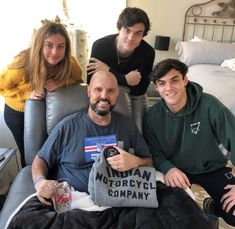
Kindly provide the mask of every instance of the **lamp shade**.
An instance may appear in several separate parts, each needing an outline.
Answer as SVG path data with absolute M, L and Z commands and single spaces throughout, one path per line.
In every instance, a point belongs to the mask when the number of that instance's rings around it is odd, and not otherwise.
M 154 48 L 157 50 L 168 51 L 169 49 L 170 37 L 166 36 L 159 36 L 157 35 L 155 39 L 155 44 Z

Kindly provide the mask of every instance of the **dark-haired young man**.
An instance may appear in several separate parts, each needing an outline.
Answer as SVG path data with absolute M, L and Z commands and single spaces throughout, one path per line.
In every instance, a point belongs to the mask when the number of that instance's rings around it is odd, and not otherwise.
M 121 13 L 118 19 L 117 24 L 118 33 L 106 36 L 95 41 L 92 46 L 90 62 L 87 67 L 88 76 L 87 81 L 89 83 L 91 78 L 94 73 L 100 70 L 106 70 L 112 72 L 117 79 L 119 85 L 125 86 L 130 89 L 130 94 L 133 99 L 141 98 L 141 96 L 145 94 L 150 82 L 149 75 L 151 73 L 155 56 L 155 50 L 145 41 L 143 39 L 147 34 L 150 29 L 150 22 L 146 12 L 141 9 L 133 7 L 126 7 Z M 137 109 L 139 112 L 143 112 L 144 108 L 144 104 Z M 142 96 L 142 103 L 146 99 Z M 136 108 L 133 108 L 133 112 L 135 112 Z M 141 120 L 143 116 L 140 114 Z
M 230 168 L 226 167 L 228 158 L 221 151 L 219 145 L 222 144 L 227 150 L 231 152 L 231 160 L 234 165 L 235 161 L 235 116 L 218 100 L 214 96 L 204 93 L 201 86 L 193 82 L 188 81 L 187 75 L 188 67 L 183 63 L 174 59 L 168 59 L 160 62 L 155 66 L 151 76 L 157 90 L 161 96 L 162 100 L 149 109 L 144 119 L 144 135 L 153 157 L 154 165 L 157 169 L 164 173 L 165 182 L 168 186 L 185 188 L 190 187 L 193 182 L 202 185 L 214 201 L 209 201 L 214 205 L 211 209 L 215 215 L 221 217 L 229 224 L 235 226 L 235 197 L 234 193 L 235 185 L 235 179 Z

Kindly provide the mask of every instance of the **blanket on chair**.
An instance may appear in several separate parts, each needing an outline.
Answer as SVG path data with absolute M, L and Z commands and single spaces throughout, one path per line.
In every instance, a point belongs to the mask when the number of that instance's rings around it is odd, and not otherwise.
M 126 229 L 124 228 L 133 229 L 197 229 L 211 229 L 215 228 L 196 202 L 183 190 L 179 188 L 171 188 L 166 186 L 160 182 L 157 182 L 157 193 L 159 204 L 159 208 L 130 208 L 126 207 L 120 208 L 105 208 L 98 211 L 88 211 L 81 209 L 73 209 L 69 211 L 61 213 L 55 212 L 54 208 L 45 206 L 38 200 L 36 196 L 31 197 L 19 210 L 10 221 L 8 229 L 77 229 Z

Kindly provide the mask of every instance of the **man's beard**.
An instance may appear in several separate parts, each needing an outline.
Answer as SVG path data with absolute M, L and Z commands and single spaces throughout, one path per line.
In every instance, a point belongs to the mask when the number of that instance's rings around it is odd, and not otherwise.
M 111 105 L 111 102 L 109 100 L 105 99 L 100 99 L 94 103 L 91 103 L 90 106 L 93 111 L 97 114 L 101 116 L 105 116 L 107 115 L 114 109 L 115 105 Z M 105 110 L 100 110 L 97 108 L 97 104 L 101 101 L 104 101 L 109 103 L 110 105 L 109 109 Z

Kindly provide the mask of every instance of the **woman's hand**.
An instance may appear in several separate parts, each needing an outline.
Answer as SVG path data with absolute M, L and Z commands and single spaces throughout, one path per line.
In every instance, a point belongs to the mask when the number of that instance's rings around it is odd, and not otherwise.
M 59 88 L 63 86 L 65 84 L 60 82 L 54 81 L 53 79 L 49 79 L 47 80 L 46 80 L 45 84 L 45 88 L 49 91 L 54 91 Z
M 45 99 L 46 92 L 44 91 L 46 90 L 38 91 L 33 90 L 30 94 L 30 99 L 42 100 Z

